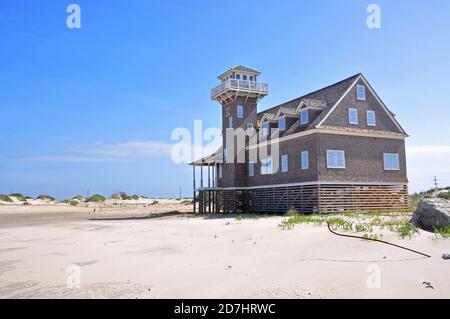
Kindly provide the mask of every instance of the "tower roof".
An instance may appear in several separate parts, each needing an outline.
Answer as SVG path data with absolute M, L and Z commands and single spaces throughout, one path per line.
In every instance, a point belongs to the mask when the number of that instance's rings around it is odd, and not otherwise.
M 217 77 L 221 80 L 224 76 L 225 77 L 229 74 L 235 71 L 240 71 L 252 74 L 253 75 L 259 76 L 261 74 L 260 72 L 255 70 L 241 65 L 237 65 L 237 66 L 231 68 Z

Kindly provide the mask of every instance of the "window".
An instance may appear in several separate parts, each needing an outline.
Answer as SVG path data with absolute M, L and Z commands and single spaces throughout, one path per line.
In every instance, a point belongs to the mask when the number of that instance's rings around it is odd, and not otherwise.
M 301 154 L 301 168 L 302 170 L 306 170 L 309 169 L 309 152 L 307 151 L 302 151 Z
M 252 162 L 249 162 L 248 165 L 248 175 L 251 177 L 255 176 L 254 175 L 254 164 L 256 163 Z
M 268 175 L 273 173 L 273 169 L 272 160 L 271 158 L 261 159 L 261 174 L 264 175 Z
M 253 81 L 252 82 L 254 81 L 254 76 L 249 76 L 249 81 Z
M 252 136 L 254 133 L 254 127 L 253 123 L 247 123 L 247 134 L 248 136 Z
M 240 74 L 236 74 L 235 78 L 238 80 L 240 80 L 241 76 Z
M 242 77 L 243 81 L 247 81 L 247 75 L 243 75 Z
M 349 124 L 358 124 L 358 114 L 357 110 L 353 108 L 349 108 L 348 112 L 349 120 Z
M 234 118 L 230 117 L 228 119 L 228 128 L 233 128 L 233 119 Z
M 278 122 L 279 129 L 280 131 L 284 131 L 286 128 L 286 119 L 284 116 L 279 118 L 279 124 Z
M 281 169 L 282 173 L 288 172 L 288 155 L 282 155 L 281 160 Z
M 264 136 L 268 136 L 269 135 L 270 123 L 267 121 L 263 123 L 263 134 Z
M 309 121 L 309 117 L 308 110 L 302 110 L 300 113 L 300 124 L 303 125 L 308 123 Z
M 400 169 L 399 162 L 399 154 L 397 153 L 385 153 L 383 154 L 384 158 L 384 170 L 398 170 Z
M 243 106 L 241 105 L 237 105 L 237 118 L 243 118 L 244 110 L 243 111 Z
M 376 121 L 375 112 L 373 111 L 367 111 L 367 125 L 370 126 L 376 126 Z
M 222 164 L 218 164 L 218 174 L 219 178 L 222 178 L 223 176 L 223 166 Z
M 330 168 L 345 168 L 345 152 L 342 150 L 327 150 L 327 167 Z
M 357 85 L 357 99 L 360 100 L 366 100 L 366 93 L 365 86 L 363 85 Z

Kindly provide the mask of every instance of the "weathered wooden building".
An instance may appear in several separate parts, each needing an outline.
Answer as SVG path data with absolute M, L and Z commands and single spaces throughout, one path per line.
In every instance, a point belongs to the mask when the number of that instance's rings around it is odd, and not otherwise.
M 258 101 L 269 93 L 267 84 L 259 82 L 260 72 L 241 66 L 236 66 L 218 77 L 221 83 L 211 90 L 211 98 L 221 104 L 222 112 L 223 147 L 213 154 L 192 163 L 194 172 L 194 210 L 201 213 L 212 212 L 284 212 L 292 209 L 301 212 L 326 212 L 394 210 L 408 207 L 408 197 L 405 149 L 405 139 L 407 135 L 395 118 L 362 74 L 358 74 L 316 91 L 261 112 L 257 111 Z M 238 129 L 245 132 L 245 145 L 242 153 L 226 138 L 226 134 Z M 267 156 L 258 151 L 263 147 L 268 148 Z M 236 160 L 239 154 L 245 154 L 245 161 Z M 195 169 L 202 166 L 200 173 Z

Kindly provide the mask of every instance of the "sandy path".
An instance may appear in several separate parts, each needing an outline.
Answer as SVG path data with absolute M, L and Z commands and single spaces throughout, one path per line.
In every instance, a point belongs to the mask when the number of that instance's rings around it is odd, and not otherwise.
M 325 227 L 300 225 L 291 230 L 282 230 L 277 224 L 283 219 L 279 217 L 237 221 L 233 218 L 174 217 L 161 219 L 117 220 L 86 220 L 86 212 L 68 214 L 69 218 L 31 224 L 15 224 L 6 218 L 0 220 L 0 298 L 43 298 L 47 297 L 66 298 L 254 298 L 395 298 L 450 298 L 450 262 L 441 258 L 442 252 L 450 252 L 449 241 L 432 239 L 431 235 L 423 232 L 413 240 L 399 240 L 395 234 L 387 234 L 384 238 L 430 254 L 433 258 L 426 258 L 385 245 L 333 236 Z M 81 287 L 71 289 L 65 284 L 69 275 L 67 267 L 74 264 L 80 265 Z M 373 270 L 379 273 L 381 288 L 368 288 L 367 280 Z M 423 281 L 430 282 L 435 289 L 425 288 Z

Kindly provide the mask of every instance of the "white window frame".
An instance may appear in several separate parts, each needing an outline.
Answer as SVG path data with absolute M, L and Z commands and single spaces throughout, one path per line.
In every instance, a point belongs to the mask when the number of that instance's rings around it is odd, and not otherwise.
M 273 174 L 273 163 L 272 158 L 264 158 L 266 159 L 261 159 L 261 175 L 269 175 Z
M 255 163 L 250 161 L 248 164 L 248 176 L 250 177 L 254 177 L 255 173 Z
M 358 125 L 358 110 L 355 108 L 349 108 L 348 111 L 348 123 L 352 125 Z M 356 116 L 356 122 L 354 121 L 352 121 L 352 112 L 354 112 Z
M 281 172 L 284 173 L 288 172 L 289 168 L 289 166 L 288 155 L 286 154 L 281 156 Z
M 237 118 L 243 118 L 244 116 L 244 109 L 243 105 L 237 105 L 237 111 L 236 109 Z
M 269 135 L 270 127 L 270 122 L 266 121 L 263 124 L 263 134 L 264 136 L 268 136 Z
M 253 123 L 247 123 L 247 132 L 246 132 L 248 136 L 253 136 L 254 134 L 254 127 Z
M 300 111 L 300 123 L 301 125 L 308 124 L 309 122 L 309 114 L 308 110 L 304 110 Z M 306 118 L 303 117 L 303 115 L 305 115 L 306 113 Z
M 327 168 L 338 169 L 345 169 L 346 167 L 345 155 L 345 151 L 343 150 L 333 150 L 329 149 L 331 150 L 326 150 L 326 154 Z M 342 165 L 339 165 L 339 161 L 338 154 L 341 154 L 342 156 Z M 336 163 L 329 163 L 334 156 L 335 162 Z
M 368 126 L 372 126 L 375 127 L 376 125 L 376 115 L 375 111 L 369 111 L 368 109 L 366 116 L 367 114 L 367 124 Z M 373 114 L 373 123 L 369 122 L 369 114 Z
M 356 86 L 357 88 L 357 100 L 364 101 L 366 100 L 366 89 L 365 85 L 358 85 Z M 362 95 L 360 95 L 360 89 L 363 89 L 363 91 Z
M 301 170 L 308 170 L 309 168 L 309 151 L 302 151 L 301 154 L 300 159 L 301 157 Z
M 399 171 L 400 169 L 400 161 L 399 154 L 397 153 L 383 153 L 383 164 L 384 170 L 389 171 Z
M 233 117 L 228 117 L 228 128 L 233 128 Z
M 286 129 L 286 120 L 285 116 L 280 116 L 282 117 L 279 117 L 278 123 L 279 131 L 285 131 Z M 283 126 L 280 124 L 283 123 Z

